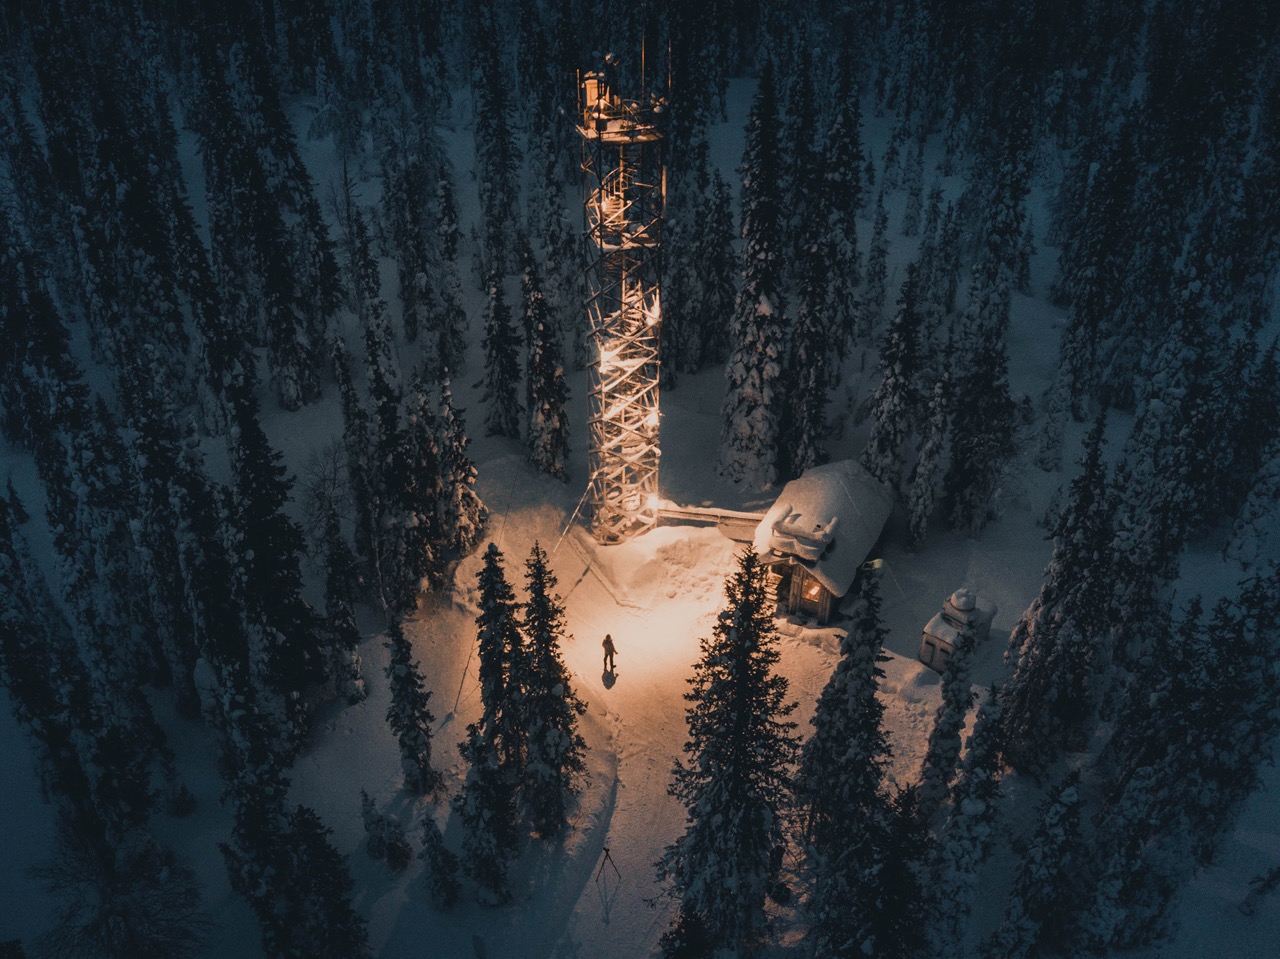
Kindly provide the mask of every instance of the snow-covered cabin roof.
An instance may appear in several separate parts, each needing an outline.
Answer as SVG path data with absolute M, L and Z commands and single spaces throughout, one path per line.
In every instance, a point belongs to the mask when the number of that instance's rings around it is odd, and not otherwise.
M 875 479 L 855 460 L 843 460 L 812 468 L 788 484 L 756 529 L 753 548 L 764 557 L 770 549 L 804 566 L 833 596 L 840 597 L 849 591 L 859 566 L 864 562 L 878 538 L 892 510 L 893 496 L 889 488 Z

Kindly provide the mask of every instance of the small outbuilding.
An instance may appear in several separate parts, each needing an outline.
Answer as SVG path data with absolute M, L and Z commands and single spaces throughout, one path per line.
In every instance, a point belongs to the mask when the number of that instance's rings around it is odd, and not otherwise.
M 813 618 L 820 626 L 829 623 L 880 536 L 893 508 L 893 493 L 854 460 L 843 460 L 812 468 L 785 485 L 780 496 L 755 529 L 754 548 L 770 572 L 780 611 Z
M 975 646 L 987 638 L 998 607 L 981 597 L 973 590 L 962 588 L 955 591 L 944 603 L 943 609 L 930 620 L 923 631 L 918 657 L 921 662 L 940 673 L 953 653 L 961 631 L 967 623 L 973 622 L 975 634 Z

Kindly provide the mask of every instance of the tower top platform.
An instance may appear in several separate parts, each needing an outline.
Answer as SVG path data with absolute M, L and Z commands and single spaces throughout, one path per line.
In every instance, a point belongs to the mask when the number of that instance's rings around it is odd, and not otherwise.
M 579 121 L 576 128 L 584 139 L 620 144 L 653 142 L 663 138 L 658 125 L 665 105 L 661 99 L 642 101 L 621 99 L 612 91 L 603 74 L 591 72 L 582 75 L 580 86 Z

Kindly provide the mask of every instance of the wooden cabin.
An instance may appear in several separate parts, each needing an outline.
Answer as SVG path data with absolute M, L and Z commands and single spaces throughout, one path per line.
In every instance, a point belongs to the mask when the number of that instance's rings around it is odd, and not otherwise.
M 778 602 L 778 611 L 814 621 L 817 625 L 827 625 L 838 615 L 840 603 L 851 588 L 856 575 L 877 542 L 894 504 L 891 491 L 852 459 L 816 466 L 785 485 L 780 496 L 758 525 L 753 544 L 769 571 Z

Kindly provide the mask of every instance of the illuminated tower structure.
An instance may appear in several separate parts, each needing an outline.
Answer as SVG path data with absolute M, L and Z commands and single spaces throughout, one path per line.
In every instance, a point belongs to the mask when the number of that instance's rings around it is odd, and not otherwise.
M 665 188 L 661 127 L 662 101 L 652 96 L 642 101 L 620 100 L 604 74 L 592 72 L 581 76 L 578 130 L 582 140 L 588 285 L 588 319 L 592 343 L 589 373 L 589 501 L 591 532 L 600 543 L 615 542 L 650 528 L 657 520 L 659 457 L 659 359 L 661 238 Z

